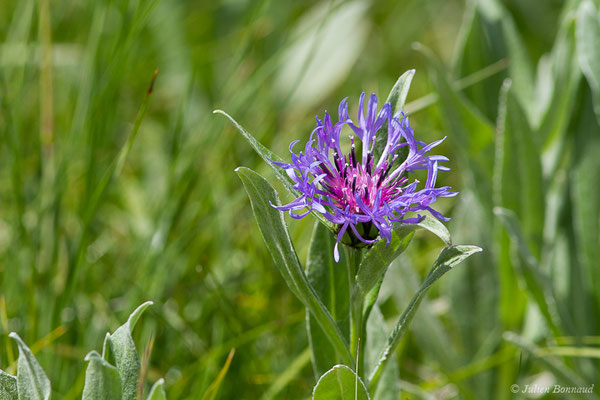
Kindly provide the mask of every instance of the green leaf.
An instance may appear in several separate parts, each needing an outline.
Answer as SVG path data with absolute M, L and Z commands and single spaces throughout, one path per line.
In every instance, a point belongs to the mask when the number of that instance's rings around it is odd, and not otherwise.
M 513 183 L 519 180 L 521 171 L 519 167 L 517 153 L 513 150 L 516 148 L 514 130 L 506 125 L 513 125 L 508 119 L 507 112 L 509 89 L 513 86 L 509 80 L 505 80 L 500 95 L 496 134 L 495 159 L 493 183 L 494 195 L 494 204 L 514 209 L 519 208 L 521 186 Z M 497 246 L 497 258 L 500 281 L 500 314 L 505 327 L 513 327 L 520 326 L 524 314 L 527 297 L 516 283 L 517 279 L 516 271 L 510 249 L 510 240 L 506 231 L 502 226 L 495 225 L 494 233 Z
M 470 245 L 457 245 L 446 247 L 442 250 L 425 280 L 422 286 L 422 289 L 427 289 L 444 274 L 467 258 L 474 254 L 482 251 L 481 247 Z
M 377 387 L 383 371 L 393 352 L 406 331 L 421 301 L 430 287 L 443 275 L 455 266 L 470 256 L 483 250 L 479 247 L 470 245 L 452 245 L 444 248 L 431 268 L 427 276 L 417 292 L 413 297 L 401 316 L 393 331 L 388 338 L 387 344 L 380 357 L 378 363 L 370 375 L 369 384 L 371 389 Z
M 385 102 L 391 104 L 392 114 L 394 115 L 403 110 L 410 87 L 413 78 L 416 71 L 413 69 L 411 69 L 402 74 L 398 79 L 392 88 Z
M 470 2 L 467 13 L 468 17 L 463 25 L 457 53 L 456 65 L 458 76 L 463 77 L 474 73 L 484 65 L 488 65 L 502 59 L 509 60 L 508 65 L 509 76 L 515 83 L 515 91 L 518 99 L 526 108 L 529 116 L 533 107 L 534 79 L 533 67 L 522 39 L 512 16 L 499 0 L 489 0 L 484 2 Z M 498 76 L 487 80 L 476 86 L 472 86 L 464 91 L 471 101 L 484 111 L 489 118 L 495 118 L 497 107 L 497 97 L 489 94 L 497 93 L 502 83 L 503 76 Z
M 509 60 L 509 75 L 513 81 L 515 86 L 514 88 L 515 96 L 522 106 L 528 118 L 533 114 L 533 107 L 535 107 L 534 90 L 534 69 L 525 46 L 525 42 L 521 36 L 511 15 L 504 9 L 501 18 L 502 27 L 507 49 L 507 56 Z
M 444 242 L 444 244 L 448 246 L 452 245 L 452 241 L 450 233 L 445 225 L 439 220 L 431 216 L 426 216 L 417 224 L 419 228 L 425 229 L 434 234 Z
M 92 351 L 86 355 L 85 360 L 89 362 L 86 372 L 82 400 L 121 400 L 121 384 L 118 369 L 105 360 L 95 351 Z
M 600 211 L 598 205 L 600 201 L 600 188 L 598 184 L 600 180 L 600 135 L 600 126 L 592 111 L 591 96 L 587 94 L 582 105 L 578 108 L 582 110 L 577 122 L 576 135 L 576 149 L 577 155 L 575 164 L 571 168 L 572 184 L 567 186 L 570 192 L 573 205 L 573 219 L 575 231 L 576 248 L 580 251 L 578 260 L 584 268 L 582 275 L 583 285 L 589 293 L 597 293 L 600 282 L 600 269 L 597 264 L 600 257 Z M 585 320 L 590 320 L 586 315 Z
M 516 215 L 510 210 L 497 207 L 493 211 L 505 226 L 520 257 L 521 262 L 515 263 L 519 275 L 523 280 L 527 287 L 528 291 L 536 303 L 546 322 L 554 335 L 560 336 L 561 332 L 559 328 L 559 314 L 552 287 L 551 282 L 540 267 L 537 259 L 533 256 L 525 238 L 519 221 Z
M 468 2 L 466 7 L 465 14 L 455 49 L 454 59 L 453 78 L 465 77 L 479 71 L 482 66 L 489 65 L 505 57 L 505 49 L 501 25 L 501 9 L 493 0 L 486 2 Z M 492 118 L 497 109 L 497 98 L 488 94 L 497 92 L 503 77 L 499 75 L 491 78 L 465 89 L 463 93 L 470 101 L 477 105 L 479 110 L 483 112 L 488 118 Z
M 369 400 L 370 398 L 363 382 L 350 368 L 344 365 L 336 365 L 321 377 L 314 388 L 313 393 L 313 400 Z
M 276 265 L 290 289 L 311 312 L 335 348 L 338 355 L 343 358 L 345 363 L 352 364 L 352 359 L 346 342 L 332 317 L 310 284 L 300 263 L 293 245 L 282 213 L 274 208 L 271 204 L 280 205 L 279 198 L 275 190 L 262 176 L 247 168 L 241 167 L 235 169 L 242 182 L 250 199 L 254 214 L 264 240 L 273 258 Z
M 19 355 L 17 367 L 17 385 L 19 396 L 19 400 L 46 400 L 50 398 L 51 390 L 51 385 L 49 380 L 31 351 L 18 335 L 12 331 L 9 336 L 16 341 L 19 349 Z
M 0 400 L 18 400 L 17 378 L 1 370 L 0 371 Z
M 403 110 L 413 77 L 415 73 L 415 69 L 411 69 L 402 74 L 398 79 L 392 88 L 385 102 L 391 104 L 392 114 L 393 115 Z M 374 154 L 381 154 L 387 143 L 388 136 L 387 131 L 384 129 L 377 133 L 374 149 Z
M 512 87 L 508 81 L 505 84 L 506 106 L 503 115 L 499 118 L 496 163 L 496 181 L 497 205 L 511 209 L 518 214 L 522 222 L 528 242 L 536 258 L 540 256 L 544 226 L 545 204 L 545 187 L 543 179 L 539 150 L 539 144 L 534 141 L 535 134 L 528 122 L 525 112 L 516 98 Z
M 577 56 L 580 67 L 588 82 L 594 97 L 594 110 L 597 118 L 600 122 L 600 50 L 597 45 L 600 41 L 600 16 L 592 1 L 587 0 L 581 3 L 577 12 L 576 39 L 576 44 Z
M 409 244 L 415 230 L 423 228 L 428 230 L 440 237 L 447 245 L 451 245 L 451 240 L 450 235 L 447 229 L 441 222 L 431 216 L 426 216 L 419 224 L 403 224 L 396 228 L 392 233 L 391 240 L 388 245 L 385 239 L 379 241 L 369 250 L 360 264 L 356 278 L 356 282 L 363 298 L 377 283 L 381 278 L 392 261 L 396 259 L 405 249 Z
M 298 192 L 293 188 L 294 183 L 285 172 L 284 169 L 272 163 L 272 161 L 283 162 L 283 159 L 263 145 L 240 125 L 235 119 L 225 112 L 221 110 L 215 110 L 214 113 L 221 114 L 228 118 L 235 127 L 249 143 L 260 157 L 271 167 L 277 177 L 282 183 L 291 196 L 296 197 L 298 196 Z M 330 230 L 333 232 L 334 228 L 332 224 L 319 213 L 315 211 L 310 212 L 314 216 Z
M 136 308 L 129 317 L 127 322 L 120 327 L 112 334 L 107 334 L 103 351 L 103 357 L 106 361 L 111 362 L 115 365 L 119 373 L 121 382 L 122 396 L 123 400 L 135 400 L 137 395 L 137 385 L 141 367 L 140 360 L 136 347 L 131 334 L 134 327 L 139 318 L 146 308 L 154 303 L 148 301 Z
M 321 224 L 317 222 L 314 228 L 309 250 L 306 272 L 308 280 L 321 300 L 327 308 L 346 340 L 348 340 L 349 324 L 348 318 L 350 310 L 349 301 L 350 295 L 348 271 L 346 265 L 348 258 L 345 251 L 340 251 L 340 263 L 335 263 L 332 250 L 335 244 L 335 237 Z M 313 368 L 317 379 L 333 366 L 342 362 L 326 335 L 310 313 L 307 313 L 307 331 L 312 354 Z
M 576 52 L 575 27 L 575 21 L 568 13 L 562 22 L 556 37 L 550 57 L 550 81 L 553 86 L 553 91 L 550 97 L 550 101 L 546 109 L 540 110 L 539 124 L 534 126 L 537 132 L 535 136 L 539 138 L 542 147 L 542 160 L 545 176 L 551 175 L 558 163 L 564 150 L 563 145 L 569 122 L 573 114 L 573 109 L 575 102 L 576 94 L 582 74 L 580 69 Z M 546 82 L 538 82 L 542 85 Z
M 164 379 L 161 378 L 153 385 L 147 398 L 147 400 L 166 400 L 166 395 L 164 387 Z

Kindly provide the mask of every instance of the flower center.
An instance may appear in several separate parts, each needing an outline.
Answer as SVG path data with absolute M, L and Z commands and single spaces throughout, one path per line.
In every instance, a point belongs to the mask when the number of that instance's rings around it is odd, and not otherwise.
M 397 158 L 396 154 L 391 160 L 387 159 L 379 165 L 374 165 L 374 158 L 370 149 L 367 153 L 365 165 L 357 161 L 354 139 L 351 135 L 351 149 L 347 155 L 340 155 L 334 148 L 332 163 L 335 169 L 333 171 L 324 164 L 320 164 L 318 168 L 325 176 L 320 182 L 321 187 L 327 192 L 327 196 L 332 199 L 335 206 L 341 209 L 349 208 L 349 212 L 363 214 L 357 199 L 370 209 L 374 208 L 377 196 L 377 192 L 381 190 L 378 206 L 382 206 L 386 202 L 402 193 L 402 186 L 408 179 L 399 173 L 390 179 L 390 172 Z

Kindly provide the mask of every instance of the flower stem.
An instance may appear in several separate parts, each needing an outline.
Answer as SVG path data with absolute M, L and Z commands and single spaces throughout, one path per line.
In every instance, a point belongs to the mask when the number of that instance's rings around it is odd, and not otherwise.
M 363 327 L 363 300 L 356 282 L 356 276 L 362 257 L 362 249 L 348 248 L 348 277 L 350 284 L 350 348 L 351 354 L 356 363 L 356 372 L 359 376 L 364 373 L 364 351 L 359 351 L 359 342 L 363 343 L 362 347 L 364 348 L 366 343 L 365 338 L 365 333 Z

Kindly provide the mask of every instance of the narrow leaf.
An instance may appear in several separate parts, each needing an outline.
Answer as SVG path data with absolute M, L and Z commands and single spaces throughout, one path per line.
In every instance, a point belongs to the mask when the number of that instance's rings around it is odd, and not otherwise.
M 118 369 L 105 360 L 95 351 L 91 351 L 84 359 L 89 362 L 86 372 L 82 400 L 121 400 L 121 384 Z
M 501 8 L 492 0 L 485 3 L 479 2 L 470 2 L 466 4 L 465 14 L 456 43 L 453 65 L 453 75 L 457 77 L 465 77 L 474 73 L 484 65 L 488 65 L 506 57 L 501 26 Z M 495 112 L 497 99 L 489 93 L 496 93 L 502 81 L 502 76 L 495 76 L 480 83 L 465 89 L 463 93 L 472 103 L 477 104 L 478 108 L 490 119 Z
M 540 138 L 542 143 L 543 167 L 546 176 L 550 175 L 556 168 L 563 152 L 564 148 L 563 144 L 566 137 L 567 128 L 572 116 L 577 92 L 582 75 L 577 56 L 575 33 L 575 20 L 570 17 L 563 20 L 556 36 L 550 58 L 551 80 L 553 84 L 553 90 L 548 106 L 541 112 L 536 137 Z
M 446 246 L 452 245 L 452 241 L 450 233 L 447 228 L 442 222 L 435 218 L 430 216 L 426 216 L 417 224 L 419 228 L 422 228 L 427 230 L 434 234 L 443 241 Z
M 406 331 L 411 320 L 416 312 L 421 301 L 430 287 L 442 276 L 455 266 L 470 256 L 483 250 L 479 247 L 470 245 L 456 245 L 444 248 L 433 265 L 429 273 L 416 294 L 414 295 L 406 309 L 403 312 L 397 324 L 388 339 L 386 347 L 379 358 L 379 362 L 371 374 L 369 380 L 371 388 L 376 388 L 382 373 L 393 352 Z
M 18 396 L 19 400 L 46 400 L 50 398 L 51 390 L 51 386 L 50 382 L 42 368 L 28 347 L 16 333 L 12 332 L 9 336 L 16 341 L 19 349 L 19 354 L 17 368 L 17 382 Z
M 1 370 L 0 371 L 0 400 L 18 400 L 17 378 Z
M 508 120 L 508 98 L 512 84 L 510 80 L 506 78 L 500 92 L 499 108 L 498 113 L 496 135 L 493 184 L 494 204 L 513 209 L 520 209 L 521 187 L 519 183 L 521 171 L 519 167 L 515 141 L 518 140 L 512 128 L 513 122 Z M 501 226 L 495 225 L 494 233 L 497 246 L 497 258 L 500 281 L 500 313 L 504 326 L 511 327 L 518 326 L 521 322 L 525 310 L 526 296 L 515 282 L 517 278 L 513 258 L 510 251 L 510 241 L 506 230 Z
M 369 400 L 370 398 L 363 382 L 350 368 L 344 365 L 336 365 L 321 377 L 314 388 L 313 393 L 313 400 Z
M 266 147 L 240 125 L 235 119 L 225 112 L 221 110 L 215 110 L 214 113 L 221 114 L 227 117 L 234 126 L 248 142 L 256 152 L 272 169 L 277 177 L 282 183 L 291 196 L 296 197 L 298 196 L 298 192 L 293 188 L 294 183 L 284 171 L 284 169 L 272 163 L 272 161 L 283 162 L 283 159 Z M 311 214 L 314 216 L 330 230 L 333 232 L 334 229 L 332 224 L 319 213 L 311 210 Z
M 164 379 L 161 378 L 153 385 L 147 398 L 147 400 L 166 400 L 166 395 L 164 387 Z
M 403 111 L 406 100 L 415 71 L 414 69 L 411 69 L 402 74 L 398 79 L 392 88 L 387 98 L 386 103 L 391 103 L 392 116 Z M 374 154 L 378 155 L 382 153 L 387 143 L 388 136 L 386 128 L 377 132 L 374 148 Z M 407 155 L 407 154 L 402 154 L 403 158 Z M 405 149 L 401 149 L 401 151 L 405 151 Z
M 274 208 L 271 204 L 279 205 L 280 201 L 276 192 L 273 188 L 262 176 L 247 168 L 240 167 L 236 170 L 249 196 L 255 217 L 264 240 L 274 260 L 276 265 L 290 289 L 303 303 L 311 312 L 329 339 L 345 362 L 351 364 L 352 360 L 346 342 L 331 315 L 321 301 L 310 284 L 299 261 L 293 245 L 282 213 Z
M 501 185 L 499 189 L 501 194 L 501 206 L 509 208 L 518 213 L 525 231 L 527 241 L 536 257 L 540 255 L 544 224 L 545 204 L 544 197 L 545 187 L 542 174 L 542 168 L 539 150 L 539 144 L 534 141 L 535 133 L 530 126 L 525 115 L 525 111 L 517 100 L 512 86 L 506 94 L 506 109 L 504 121 L 499 125 L 503 129 L 502 170 Z
M 522 231 L 521 225 L 515 214 L 510 210 L 498 207 L 495 207 L 494 211 L 506 228 L 520 256 L 522 262 L 515 263 L 518 267 L 517 271 L 524 281 L 546 322 L 556 336 L 561 336 L 561 331 L 559 328 L 559 313 L 549 278 L 543 272 L 528 246 Z
M 525 113 L 530 117 L 533 113 L 533 107 L 535 107 L 534 90 L 534 70 L 526 48 L 525 43 L 510 13 L 503 9 L 501 21 L 505 43 L 507 48 L 507 57 L 510 61 L 509 66 L 509 74 L 515 85 L 514 90 L 516 98 L 523 107 Z
M 394 115 L 403 110 L 413 77 L 414 77 L 415 71 L 414 69 L 411 69 L 402 74 L 398 79 L 392 88 L 385 103 L 390 102 L 392 110 L 392 114 Z
M 598 207 L 600 203 L 600 188 L 598 184 L 600 180 L 600 135 L 600 126 L 595 117 L 592 109 L 590 96 L 587 94 L 581 107 L 581 115 L 577 124 L 576 137 L 577 160 L 575 165 L 571 166 L 572 185 L 563 185 L 570 189 L 573 206 L 573 219 L 575 231 L 576 247 L 581 250 L 578 260 L 585 267 L 582 275 L 583 285 L 591 293 L 596 293 L 600 283 L 600 269 L 597 264 L 600 257 L 600 211 Z
M 103 352 L 104 359 L 115 364 L 121 380 L 122 396 L 123 400 L 135 400 L 137 395 L 137 382 L 141 367 L 140 359 L 134 342 L 131 334 L 134 327 L 139 318 L 146 308 L 153 303 L 149 301 L 139 306 L 129 317 L 127 322 L 117 329 L 113 334 L 107 335 Z
M 427 289 L 444 274 L 467 258 L 474 254 L 482 251 L 481 247 L 470 245 L 457 245 L 453 246 L 444 247 L 426 278 L 422 288 Z

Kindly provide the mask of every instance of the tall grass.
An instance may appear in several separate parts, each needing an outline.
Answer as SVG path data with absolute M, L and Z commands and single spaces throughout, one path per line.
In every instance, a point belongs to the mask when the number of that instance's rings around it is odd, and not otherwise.
M 115 329 L 131 309 L 147 299 L 156 302 L 135 333 L 138 344 L 155 335 L 149 379 L 165 376 L 169 398 L 195 399 L 214 382 L 232 347 L 237 349 L 220 393 L 220 398 L 308 398 L 314 381 L 305 349 L 304 316 L 300 303 L 289 295 L 257 233 L 246 197 L 232 169 L 243 164 L 269 176 L 267 168 L 225 120 L 212 114 L 213 108 L 225 109 L 273 150 L 283 155 L 290 141 L 307 136 L 322 108 L 333 110 L 341 98 L 365 91 L 385 96 L 401 71 L 417 68 L 407 107 L 414 128 L 425 141 L 448 135 L 443 154 L 451 154 L 453 172 L 441 177 L 462 194 L 443 203 L 453 220 L 449 227 L 457 242 L 480 244 L 486 251 L 451 273 L 423 305 L 398 353 L 400 375 L 407 398 L 513 398 L 508 387 L 544 377 L 562 384 L 599 384 L 597 348 L 600 299 L 598 281 L 598 122 L 595 114 L 594 53 L 587 71 L 581 42 L 584 32 L 580 1 L 446 1 L 438 0 L 322 2 L 239 1 L 205 2 L 162 0 L 94 1 L 4 0 L 0 4 L 0 295 L 1 335 L 15 330 L 34 350 L 51 379 L 57 398 L 79 398 L 83 385 L 83 355 L 102 343 L 104 332 Z M 390 271 L 380 304 L 385 318 L 393 321 L 413 292 L 440 245 L 429 240 L 418 240 Z M 312 227 L 309 220 L 289 224 L 303 257 Z M 14 367 L 14 351 L 5 340 L 0 341 L 0 368 Z M 151 98 L 147 94 L 156 67 L 159 71 Z M 136 117 L 143 115 L 136 135 Z

